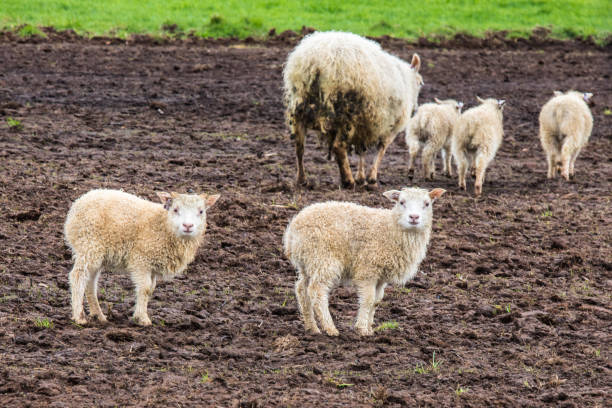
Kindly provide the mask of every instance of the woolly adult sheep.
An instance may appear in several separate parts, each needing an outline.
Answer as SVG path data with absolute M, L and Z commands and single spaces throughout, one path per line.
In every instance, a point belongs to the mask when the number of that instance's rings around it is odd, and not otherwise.
M 593 117 L 587 104 L 593 94 L 570 91 L 564 93 L 555 90 L 553 97 L 543 107 L 539 116 L 540 131 L 539 135 L 542 146 L 546 154 L 548 166 L 547 178 L 554 178 L 558 169 L 560 169 L 561 175 L 567 180 L 574 176 L 574 167 L 576 159 L 581 150 L 587 143 L 590 137 L 593 125 Z
M 418 110 L 409 122 L 405 138 L 409 151 L 408 171 L 412 170 L 417 153 L 422 148 L 422 155 L 423 177 L 433 179 L 435 172 L 435 165 L 434 160 L 438 152 L 442 151 L 443 172 L 452 177 L 451 156 L 451 138 L 454 125 L 460 116 L 463 103 L 451 99 L 441 100 L 435 98 L 435 103 L 430 103 L 419 106 Z
M 136 304 L 133 317 L 138 324 L 145 326 L 152 325 L 147 313 L 147 305 L 159 278 L 169 279 L 181 273 L 194 258 L 206 230 L 206 210 L 216 202 L 220 195 L 163 193 L 156 193 L 163 204 L 157 204 L 118 190 L 92 190 L 79 198 L 73 203 L 68 213 L 64 229 L 66 242 L 73 252 L 74 266 L 69 275 L 71 289 L 72 319 L 79 324 L 87 323 L 83 309 L 83 298 L 86 293 L 91 315 L 104 323 L 106 319 L 97 300 L 97 281 L 102 270 L 122 269 L 129 273 L 136 289 Z
M 480 105 L 467 110 L 461 116 L 454 127 L 451 145 L 453 157 L 456 162 L 460 188 L 466 190 L 466 174 L 472 164 L 475 168 L 475 196 L 481 196 L 486 169 L 495 156 L 503 138 L 503 108 L 506 101 L 491 98 L 484 100 L 477 96 Z
M 418 188 L 405 188 L 400 191 L 394 189 L 382 194 L 396 204 L 392 209 L 376 209 L 345 202 L 327 202 L 310 205 L 298 213 L 289 224 L 283 238 L 284 252 L 298 272 L 298 279 L 295 287 L 296 297 L 307 332 L 320 333 L 315 318 L 315 314 L 325 332 L 332 337 L 339 334 L 334 324 L 328 308 L 328 295 L 331 289 L 342 282 L 349 282 L 357 287 L 360 305 L 355 326 L 360 335 L 371 335 L 375 309 L 384 296 L 384 290 L 389 282 L 402 285 L 414 277 L 421 262 L 425 257 L 432 226 L 432 203 L 444 193 L 443 189 L 426 190 Z
M 355 184 L 348 159 L 348 153 L 353 149 L 360 156 L 356 182 L 360 184 L 365 183 L 365 153 L 368 148 L 376 147 L 378 151 L 367 178 L 367 183 L 376 184 L 379 166 L 386 150 L 399 131 L 403 130 L 417 104 L 418 94 L 423 81 L 419 73 L 420 57 L 415 53 L 410 64 L 382 50 L 379 44 L 354 34 L 341 32 L 317 32 L 305 37 L 289 55 L 284 70 L 284 96 L 286 107 L 286 116 L 292 137 L 295 141 L 297 161 L 297 182 L 298 186 L 306 183 L 303 159 L 305 137 L 308 129 L 316 130 L 328 148 L 328 158 L 333 151 L 339 167 L 342 187 L 352 188 Z

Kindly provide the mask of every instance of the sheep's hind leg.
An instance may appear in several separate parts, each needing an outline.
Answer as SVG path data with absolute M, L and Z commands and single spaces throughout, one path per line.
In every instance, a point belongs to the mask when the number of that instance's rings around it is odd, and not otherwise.
M 341 179 L 341 184 L 343 188 L 350 189 L 354 188 L 355 183 L 350 167 L 346 146 L 345 144 L 337 140 L 333 143 L 333 151 L 339 168 Z
M 311 276 L 307 291 L 308 296 L 312 303 L 312 305 L 324 332 L 331 336 L 338 336 L 339 332 L 335 326 L 329 310 L 328 300 L 330 288 L 329 284 Z
M 355 180 L 357 185 L 361 185 L 365 184 L 366 180 L 365 171 L 365 152 L 361 152 L 359 156 L 358 170 L 356 180 Z
M 361 282 L 357 284 L 357 288 L 360 306 L 358 312 L 355 328 L 361 336 L 368 336 L 374 334 L 370 322 L 370 315 L 373 315 L 376 301 L 376 284 L 372 282 Z
M 576 159 L 579 154 L 581 149 L 577 149 L 575 153 L 571 156 L 569 170 L 569 176 L 572 178 L 574 178 L 575 174 L 575 167 L 574 169 Z
M 486 169 L 488 164 L 486 158 L 482 155 L 478 154 L 475 160 L 475 173 L 476 177 L 475 184 L 474 189 L 475 187 L 475 196 L 479 197 L 482 193 L 482 186 L 484 182 L 485 174 Z
M 83 258 L 76 258 L 73 268 L 69 274 L 69 278 L 71 293 L 72 319 L 78 324 L 86 324 L 87 322 L 84 311 L 83 301 L 86 287 L 90 278 L 90 276 L 88 272 L 87 263 Z
M 86 293 L 87 301 L 89 305 L 90 312 L 90 316 L 97 318 L 101 322 L 106 322 L 107 320 L 100 307 L 97 295 L 97 286 L 99 277 L 101 272 L 101 268 L 94 269 L 90 267 L 90 274 L 85 293 Z
M 423 148 L 422 157 L 423 173 L 423 177 L 428 180 L 433 180 L 435 173 L 435 164 L 434 159 L 435 153 L 433 146 L 428 144 Z
M 568 141 L 570 139 L 566 137 L 566 140 L 562 147 L 561 152 L 561 175 L 566 181 L 570 181 L 570 165 L 573 154 L 572 151 L 572 147 Z
M 304 325 L 307 332 L 317 334 L 321 333 L 314 318 L 312 303 L 307 291 L 309 279 L 300 272 L 299 277 L 295 285 L 295 290 L 297 302 L 304 321 Z

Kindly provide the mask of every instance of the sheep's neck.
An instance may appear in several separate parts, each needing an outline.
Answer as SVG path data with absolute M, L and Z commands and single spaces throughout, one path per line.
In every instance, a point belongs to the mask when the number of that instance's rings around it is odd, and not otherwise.
M 159 271 L 163 276 L 171 277 L 181 273 L 194 258 L 197 250 L 203 239 L 205 226 L 202 233 L 194 237 L 181 237 L 176 235 L 168 218 L 165 209 L 162 217 L 158 218 L 155 230 L 159 231 L 160 243 L 165 249 L 166 257 L 163 269 Z

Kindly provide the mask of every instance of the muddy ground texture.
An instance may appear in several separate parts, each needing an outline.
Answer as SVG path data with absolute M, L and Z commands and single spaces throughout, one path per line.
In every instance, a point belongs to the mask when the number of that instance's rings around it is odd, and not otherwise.
M 455 180 L 439 175 L 434 182 L 413 181 L 406 173 L 406 147 L 398 141 L 389 149 L 381 168 L 379 192 L 338 190 L 338 169 L 313 137 L 308 138 L 305 161 L 311 187 L 297 193 L 293 187 L 295 170 L 293 149 L 284 124 L 280 72 L 292 42 L 128 44 L 118 41 L 63 39 L 18 43 L 3 37 L 0 45 L 0 406 L 372 406 L 610 406 L 612 289 L 612 115 L 612 52 L 582 44 L 525 45 L 519 49 L 416 47 L 422 57 L 425 85 L 419 101 L 454 97 L 473 107 L 476 96 L 506 98 L 504 143 L 488 172 L 481 200 L 458 189 Z M 341 334 L 338 338 L 304 334 L 293 292 L 295 273 L 281 251 L 281 236 L 290 218 L 306 204 L 326 200 L 346 200 L 379 207 L 390 206 L 380 191 L 414 184 L 449 190 L 434 206 L 433 240 L 417 278 L 403 287 L 389 287 L 374 323 L 392 322 L 369 338 L 359 338 L 352 329 L 358 302 L 353 288 L 338 288 L 331 298 L 331 310 Z M 110 323 L 79 326 L 70 321 L 68 274 L 72 257 L 63 241 L 62 227 L 70 202 L 90 188 L 119 188 L 153 200 L 155 190 L 220 192 L 221 200 L 210 210 L 207 241 L 184 276 L 158 285 L 148 309 L 155 325 L 143 329 L 130 322 L 134 292 L 127 276 L 104 273 L 100 280 L 100 300 Z M 589 144 L 578 159 L 576 179 L 570 182 L 546 179 L 546 163 L 536 134 L 539 109 L 555 90 L 570 88 L 594 92 L 594 130 Z M 415 49 L 396 42 L 386 46 L 407 60 Z

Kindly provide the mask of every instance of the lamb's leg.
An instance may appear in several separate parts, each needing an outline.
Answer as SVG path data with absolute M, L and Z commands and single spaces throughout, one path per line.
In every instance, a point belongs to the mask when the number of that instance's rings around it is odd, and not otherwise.
M 420 148 L 420 145 L 418 141 L 411 140 L 407 140 L 408 148 L 408 174 L 410 174 L 414 170 L 416 157 Z
M 331 336 L 337 336 L 339 333 L 335 326 L 331 315 L 329 311 L 328 299 L 330 287 L 326 282 L 323 282 L 311 275 L 307 291 L 307 295 L 311 301 L 312 305 L 324 332 Z
M 562 178 L 563 176 L 567 182 L 570 178 L 570 164 L 573 154 L 573 147 L 569 141 L 570 138 L 566 138 L 561 149 L 561 172 Z
M 482 186 L 484 182 L 485 173 L 488 163 L 487 159 L 483 153 L 479 152 L 476 157 L 475 162 L 475 173 L 476 177 L 475 184 L 475 194 L 478 198 L 482 193 Z
M 136 303 L 133 318 L 137 324 L 144 326 L 150 326 L 152 323 L 147 312 L 148 303 L 155 288 L 156 282 L 156 277 L 151 274 L 147 268 L 139 268 L 132 270 L 131 277 L 135 285 L 136 291 Z
M 556 158 L 552 152 L 548 151 L 549 152 L 546 152 L 547 163 L 548 167 L 547 176 L 548 179 L 553 179 L 556 175 Z
M 317 334 L 321 333 L 314 318 L 312 304 L 307 291 L 309 279 L 300 272 L 299 271 L 299 276 L 295 286 L 295 290 L 297 302 L 304 321 L 304 325 L 307 332 Z
M 376 294 L 374 306 L 371 310 L 369 317 L 369 326 L 372 327 L 373 325 L 374 320 L 374 315 L 377 308 L 381 302 L 384 296 L 384 292 L 385 288 L 388 285 L 385 283 L 381 283 L 379 282 L 376 287 Z
M 444 172 L 446 176 L 452 177 L 453 176 L 452 163 L 452 155 L 449 149 L 447 148 L 443 148 L 442 151 L 442 156 L 444 167 Z
M 333 145 L 333 151 L 339 168 L 341 179 L 341 184 L 343 188 L 349 189 L 354 188 L 355 184 L 351 170 L 346 147 L 345 143 L 341 142 L 337 138 Z
M 372 282 L 360 282 L 356 284 L 359 297 L 359 302 L 360 306 L 358 312 L 355 327 L 359 334 L 363 336 L 368 336 L 374 334 L 370 322 L 370 313 L 373 315 L 376 301 L 376 284 Z
M 69 274 L 69 278 L 71 293 L 72 319 L 78 324 L 86 324 L 87 322 L 84 311 L 83 301 L 86 287 L 90 278 L 90 274 L 88 272 L 87 261 L 80 257 L 75 259 L 75 262 L 73 268 Z
M 355 180 L 357 185 L 361 185 L 365 184 L 366 180 L 365 173 L 365 152 L 361 152 L 359 156 L 358 170 L 356 180 Z
M 101 322 L 106 322 L 107 320 L 100 307 L 97 295 L 97 286 L 99 277 L 101 272 L 101 268 L 94 270 L 90 269 L 90 276 L 86 288 L 86 292 L 87 301 L 89 305 L 90 312 L 90 316 L 97 318 Z
M 579 154 L 581 149 L 577 149 L 575 153 L 572 156 L 570 162 L 569 174 L 571 178 L 574 178 L 575 173 L 575 169 L 574 168 L 576 159 Z
M 377 179 L 378 169 L 382 161 L 382 159 L 388 147 L 392 140 L 392 138 L 389 138 L 379 145 L 378 151 L 376 157 L 370 170 L 370 173 L 367 179 L 368 184 L 377 185 Z
M 292 135 L 295 139 L 295 144 L 297 163 L 297 173 L 296 182 L 297 186 L 301 186 L 306 184 L 306 179 L 305 172 L 303 164 L 303 157 L 305 140 L 306 130 L 304 125 L 297 122 L 295 118 L 293 118 Z
M 433 180 L 435 173 L 435 167 L 434 158 L 435 154 L 434 147 L 427 143 L 423 149 L 422 156 L 422 163 L 424 172 L 423 173 L 423 177 L 428 180 Z
M 466 178 L 468 167 L 468 160 L 465 154 L 462 150 L 461 152 L 456 152 L 455 159 L 457 164 L 458 184 L 461 189 L 466 190 Z

